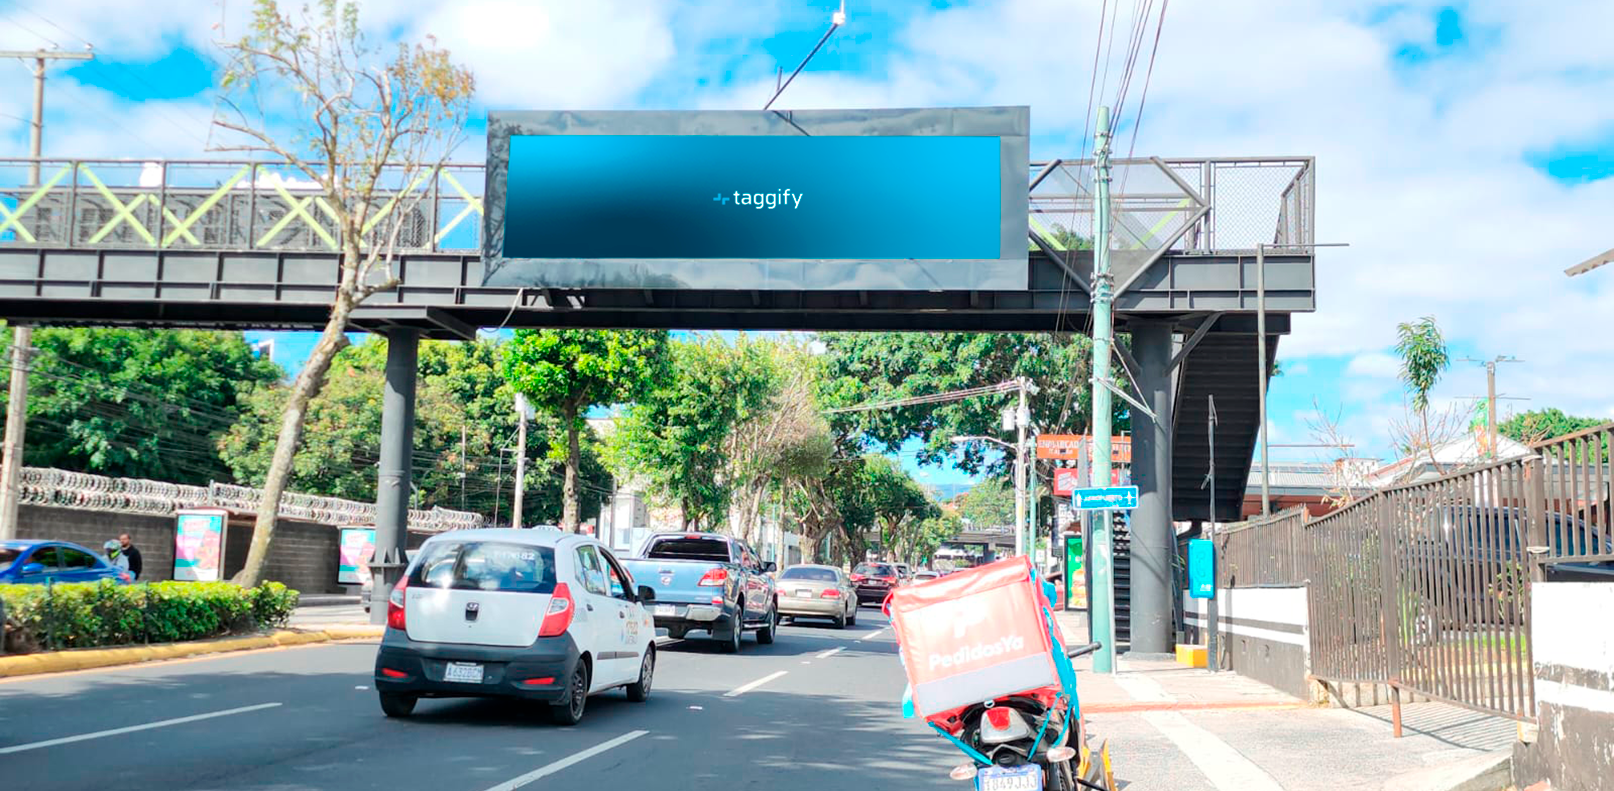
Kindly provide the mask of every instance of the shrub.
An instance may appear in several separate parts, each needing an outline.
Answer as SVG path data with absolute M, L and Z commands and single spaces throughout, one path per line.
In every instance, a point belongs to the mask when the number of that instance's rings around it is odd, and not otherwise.
M 0 599 L 4 599 L 7 652 L 22 653 L 33 651 L 178 641 L 252 632 L 285 625 L 297 603 L 299 593 L 273 581 L 249 590 L 229 583 L 158 582 L 124 586 L 106 580 L 96 583 L 70 583 L 51 585 L 0 585 Z

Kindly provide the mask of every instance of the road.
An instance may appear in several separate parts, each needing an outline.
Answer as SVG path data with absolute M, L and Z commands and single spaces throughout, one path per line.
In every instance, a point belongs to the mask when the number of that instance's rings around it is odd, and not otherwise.
M 520 787 L 555 789 L 767 788 L 782 791 L 868 787 L 885 789 L 970 788 L 946 776 L 960 756 L 921 725 L 899 716 L 903 678 L 891 632 L 877 611 L 865 608 L 854 628 L 785 625 L 774 645 L 760 646 L 748 635 L 740 655 L 719 654 L 715 645 L 698 638 L 665 643 L 650 702 L 631 704 L 619 690 L 591 698 L 583 723 L 573 729 L 553 726 L 532 706 L 515 702 L 471 700 L 422 701 L 412 720 L 384 719 L 371 686 L 374 644 L 329 644 L 0 682 L 0 773 L 9 789 L 159 791 L 195 789 L 510 791 Z

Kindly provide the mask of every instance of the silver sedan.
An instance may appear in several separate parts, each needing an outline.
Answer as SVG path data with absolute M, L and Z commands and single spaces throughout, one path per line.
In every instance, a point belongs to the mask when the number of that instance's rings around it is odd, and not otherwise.
M 785 569 L 777 578 L 776 587 L 778 594 L 778 614 L 790 618 L 818 618 L 831 620 L 838 629 L 855 624 L 858 606 L 856 593 L 847 574 L 834 566 L 801 564 Z

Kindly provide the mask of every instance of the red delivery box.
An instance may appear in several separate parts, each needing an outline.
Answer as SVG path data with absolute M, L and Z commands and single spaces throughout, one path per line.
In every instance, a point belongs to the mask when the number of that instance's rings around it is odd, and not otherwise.
M 901 648 L 916 713 L 926 720 L 969 704 L 1061 685 L 1051 652 L 1052 644 L 1041 609 L 1044 600 L 1033 580 L 1029 558 L 1014 557 L 917 585 L 897 589 L 892 596 L 890 611 Z

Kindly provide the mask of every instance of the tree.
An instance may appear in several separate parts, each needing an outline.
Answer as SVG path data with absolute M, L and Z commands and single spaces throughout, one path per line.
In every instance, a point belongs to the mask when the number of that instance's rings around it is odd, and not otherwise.
M 229 429 L 242 411 L 242 399 L 256 388 L 276 381 L 284 374 L 271 360 L 257 358 L 239 333 L 174 330 L 51 327 L 38 329 L 32 338 L 35 351 L 30 374 L 29 420 L 25 447 L 28 464 L 108 475 L 199 485 L 229 478 L 229 470 L 214 447 L 216 439 Z
M 899 562 L 909 562 L 923 542 L 925 521 L 940 515 L 940 510 L 927 491 L 890 457 L 870 454 L 863 457 L 862 492 L 868 503 L 868 508 L 879 531 L 882 549 Z
M 1599 418 L 1571 416 L 1556 408 L 1547 408 L 1540 410 L 1533 410 L 1513 415 L 1499 424 L 1498 431 L 1505 436 L 1527 444 L 1532 444 L 1603 425 L 1607 420 Z
M 578 436 L 584 425 L 581 418 L 590 407 L 630 402 L 650 392 L 666 368 L 667 336 L 663 331 L 601 330 L 550 330 L 518 330 L 506 348 L 502 366 L 505 378 L 516 392 L 524 394 L 535 408 L 556 418 L 566 438 L 560 527 L 574 531 L 580 529 L 578 479 L 581 460 Z
M 1433 317 L 1426 316 L 1415 322 L 1404 322 L 1397 325 L 1398 342 L 1395 349 L 1401 360 L 1400 378 L 1407 388 L 1412 409 L 1422 426 L 1421 442 L 1439 474 L 1445 474 L 1434 454 L 1436 439 L 1429 417 L 1430 404 L 1429 395 L 1450 363 L 1449 352 L 1442 335 Z M 1413 447 L 1413 453 L 1420 449 Z
M 678 504 L 685 529 L 714 528 L 730 507 L 733 484 L 729 453 L 735 450 L 730 438 L 737 427 L 765 410 L 773 394 L 772 360 L 763 345 L 744 341 L 732 346 L 714 335 L 695 340 L 670 344 L 670 370 L 627 410 L 612 437 L 613 464 L 623 477 L 639 475 L 648 481 L 652 495 L 665 502 Z
M 1091 340 L 1082 334 L 1013 333 L 827 333 L 819 337 L 825 345 L 826 371 L 819 398 L 826 407 L 847 407 L 1002 383 L 1023 375 L 1039 386 L 1042 396 L 1030 399 L 1033 423 L 1047 430 L 1085 432 L 1091 412 L 1091 389 L 1085 385 L 1090 368 Z M 921 404 L 832 415 L 832 427 L 839 433 L 864 436 L 877 447 L 895 453 L 910 438 L 924 441 L 919 463 L 935 465 L 959 453 L 959 466 L 969 472 L 987 471 L 999 475 L 1013 460 L 1001 457 L 989 462 L 985 448 L 977 443 L 960 448 L 951 441 L 955 436 L 986 435 L 1014 439 L 1001 429 L 1000 410 L 1016 401 L 1015 393 L 1002 393 L 937 404 Z M 1113 417 L 1116 433 L 1128 430 L 1130 417 L 1126 403 L 1116 398 Z
M 768 392 L 763 402 L 740 418 L 724 443 L 725 479 L 731 488 L 730 523 L 741 538 L 752 542 L 764 500 L 792 478 L 823 475 L 834 446 L 829 427 L 813 394 L 821 364 L 805 345 L 791 342 L 763 342 Z M 740 344 L 757 344 L 742 337 Z
M 288 394 L 257 511 L 252 544 L 238 582 L 251 587 L 261 582 L 281 500 L 303 432 L 309 403 L 320 392 L 334 356 L 348 344 L 346 333 L 353 309 L 373 294 L 394 287 L 397 281 L 392 266 L 400 232 L 427 192 L 416 187 L 447 159 L 462 135 L 475 80 L 430 38 L 412 47 L 401 45 L 390 58 L 369 45 L 360 30 L 357 3 L 326 0 L 295 15 L 284 12 L 277 0 L 256 0 L 249 31 L 239 40 L 220 42 L 230 61 L 222 72 L 216 127 L 237 138 L 220 149 L 272 155 L 318 186 L 321 207 L 335 227 L 332 243 L 341 253 L 329 316 L 314 349 Z M 276 130 L 282 123 L 302 131 L 283 138 Z M 405 186 L 393 195 L 392 179 Z
M 1013 524 L 1015 508 L 1015 494 L 1013 488 L 1000 478 L 990 478 L 973 485 L 961 498 L 959 512 L 961 518 L 978 527 L 1008 526 Z

